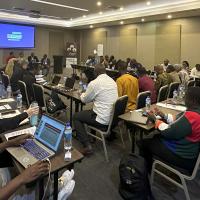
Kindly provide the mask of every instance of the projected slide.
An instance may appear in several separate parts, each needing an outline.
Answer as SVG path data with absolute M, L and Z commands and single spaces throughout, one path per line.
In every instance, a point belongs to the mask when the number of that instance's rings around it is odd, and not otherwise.
M 35 27 L 31 26 L 27 26 L 10 24 L 6 24 L 0 23 L 0 48 L 34 48 L 35 32 Z

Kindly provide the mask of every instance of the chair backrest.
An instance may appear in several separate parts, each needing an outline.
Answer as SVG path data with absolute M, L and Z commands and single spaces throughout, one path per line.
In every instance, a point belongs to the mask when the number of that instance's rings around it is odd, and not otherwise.
M 165 101 L 167 98 L 169 86 L 167 85 L 164 86 L 159 89 L 158 97 L 157 98 L 157 102 Z
M 46 103 L 44 95 L 44 89 L 41 85 L 37 84 L 34 83 L 33 86 L 33 88 L 35 100 L 38 104 L 38 106 L 42 108 L 45 107 L 46 110 Z
M 200 153 L 199 153 L 196 163 L 191 176 L 190 175 L 189 180 L 191 180 L 195 178 L 196 176 L 196 174 L 199 168 L 200 162 Z
M 146 92 L 142 92 L 138 94 L 136 102 L 136 109 L 140 109 L 145 107 L 146 103 L 146 99 L 149 95 L 149 98 L 151 96 L 151 92 L 149 91 L 144 91 Z
M 18 84 L 20 91 L 22 95 L 22 100 L 28 107 L 30 104 L 28 97 L 27 88 L 25 82 L 21 81 L 18 81 Z
M 113 109 L 109 124 L 108 131 L 110 131 L 111 127 L 112 127 L 116 126 L 119 120 L 118 118 L 120 114 L 121 115 L 124 114 L 126 110 L 128 100 L 128 96 L 126 94 L 125 96 L 119 97 L 115 103 L 113 105 Z
M 169 85 L 169 89 L 168 93 L 167 98 L 173 98 L 173 94 L 174 90 L 178 90 L 180 83 L 176 82 L 174 82 Z
M 3 73 L 1 75 L 2 77 L 2 81 L 5 87 L 6 89 L 10 83 L 10 81 L 9 76 Z
M 190 80 L 189 82 L 188 80 L 187 87 L 194 87 L 195 85 L 195 80 Z

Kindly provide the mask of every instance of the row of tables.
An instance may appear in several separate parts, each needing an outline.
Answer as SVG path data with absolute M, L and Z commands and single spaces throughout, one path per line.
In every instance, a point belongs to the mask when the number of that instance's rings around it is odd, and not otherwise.
M 51 165 L 51 173 L 53 176 L 54 183 L 53 185 L 54 191 L 53 195 L 53 199 L 56 200 L 58 195 L 58 172 L 64 169 L 72 169 L 77 162 L 81 162 L 84 157 L 83 156 L 79 151 L 74 148 L 73 147 L 72 154 L 72 159 L 69 161 L 64 161 L 64 148 L 62 148 L 64 145 L 62 140 L 61 145 L 58 152 L 57 151 L 56 155 L 51 158 L 50 157 Z M 41 177 L 35 182 L 37 183 L 37 187 L 36 198 L 40 200 L 42 199 L 44 191 L 44 186 L 46 185 L 45 178 L 49 175 L 47 174 L 42 177 Z M 16 104 L 15 100 L 11 101 L 12 102 L 7 102 L 4 100 L 3 99 L 2 103 L 0 99 L 0 104 L 1 106 L 7 104 L 11 106 L 12 110 L 16 110 Z M 13 158 L 13 163 L 17 170 L 18 168 L 19 173 L 22 173 L 24 170 L 23 166 L 17 161 Z M 24 124 L 26 125 L 19 126 L 16 130 L 21 130 L 30 127 L 30 124 Z M 3 141 L 7 141 L 3 133 L 1 136 L 1 137 Z M 5 133 L 6 135 L 6 133 L 15 131 L 15 130 L 13 130 Z M 18 148 L 20 147 L 15 147 Z

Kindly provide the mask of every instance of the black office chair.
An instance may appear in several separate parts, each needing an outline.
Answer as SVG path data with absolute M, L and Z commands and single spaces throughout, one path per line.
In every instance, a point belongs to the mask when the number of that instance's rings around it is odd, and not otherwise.
M 1 74 L 2 79 L 2 83 L 3 83 L 6 89 L 7 89 L 7 88 L 10 83 L 10 81 L 9 76 L 4 73 Z
M 33 86 L 33 88 L 35 100 L 38 104 L 39 107 L 43 109 L 42 110 L 46 111 L 47 112 L 46 102 L 45 97 L 44 90 L 43 86 L 34 83 Z
M 189 82 L 188 80 L 187 87 L 194 87 L 195 85 L 195 80 L 190 80 Z
M 146 99 L 149 95 L 149 98 L 151 96 L 151 92 L 149 91 L 144 91 L 146 92 L 142 92 L 138 94 L 136 102 L 136 109 L 140 109 L 145 107 L 146 105 Z
M 101 130 L 89 125 L 85 124 L 88 135 L 89 135 L 101 141 L 102 141 L 104 150 L 104 154 L 105 154 L 106 161 L 109 161 L 106 145 L 105 140 L 105 136 L 108 136 L 110 133 L 111 129 L 118 125 L 119 119 L 118 120 L 119 115 L 121 115 L 125 113 L 126 108 L 128 100 L 128 96 L 127 95 L 119 98 L 118 99 L 113 105 L 113 109 L 112 114 L 110 118 L 110 121 L 107 130 Z M 120 125 L 119 129 L 122 141 L 123 145 L 124 144 L 123 137 L 122 127 Z M 90 130 L 93 130 L 100 134 L 100 136 L 95 135 L 90 132 Z
M 169 86 L 167 85 L 164 86 L 159 89 L 158 97 L 157 98 L 157 102 L 161 102 L 166 100 L 167 98 Z
M 22 94 L 22 98 L 23 104 L 27 105 L 29 108 L 30 104 L 28 96 L 26 84 L 22 81 L 18 81 L 18 85 L 21 93 Z
M 169 85 L 169 89 L 168 93 L 167 98 L 173 98 L 173 94 L 174 90 L 177 90 L 177 92 L 180 84 L 181 83 L 175 82 L 174 82 Z

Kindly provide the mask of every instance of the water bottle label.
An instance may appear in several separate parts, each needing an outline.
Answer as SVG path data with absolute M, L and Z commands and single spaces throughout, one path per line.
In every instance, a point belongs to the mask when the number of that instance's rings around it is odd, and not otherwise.
M 71 133 L 67 133 L 66 135 L 65 133 L 65 137 L 67 140 L 71 140 L 72 138 L 72 134 Z

